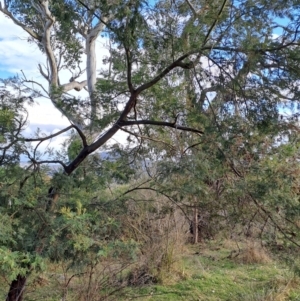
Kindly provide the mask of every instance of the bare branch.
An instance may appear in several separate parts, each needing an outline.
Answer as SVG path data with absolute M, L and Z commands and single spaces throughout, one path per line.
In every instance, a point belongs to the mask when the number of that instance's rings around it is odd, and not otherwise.
M 183 156 L 188 150 L 193 148 L 203 143 L 202 141 L 200 142 L 198 142 L 194 144 L 187 147 L 182 153 Z
M 70 71 L 72 74 L 72 76 L 70 80 L 69 81 L 69 82 L 73 82 L 74 81 L 78 78 L 87 71 L 85 70 L 87 69 L 83 69 L 83 71 L 80 66 L 80 64 L 78 64 L 77 68 L 80 70 L 77 72 L 73 72 L 71 69 Z
M 31 160 L 34 164 L 39 165 L 48 163 L 49 164 L 60 164 L 64 169 L 65 171 L 67 167 L 62 161 L 58 160 L 46 160 L 38 161 L 32 158 L 31 159 Z
M 100 22 L 106 26 L 108 25 L 107 22 L 109 20 L 106 20 L 102 19 L 100 15 L 97 15 L 93 10 L 92 15 L 94 15 L 99 21 L 100 19 Z M 91 9 L 84 3 L 80 0 L 77 0 L 79 3 L 89 11 L 91 11 Z M 112 16 L 108 19 L 110 20 L 112 17 Z
M 190 1 L 189 0 L 185 0 L 192 11 L 195 17 L 196 15 L 197 17 L 197 13 L 194 7 Z
M 68 167 L 69 168 L 67 172 L 70 173 L 79 165 L 76 164 L 80 164 L 88 154 L 94 151 L 102 145 L 114 135 L 118 130 L 124 126 L 131 125 L 136 125 L 145 124 L 161 126 L 166 126 L 180 130 L 194 132 L 200 134 L 204 134 L 203 131 L 192 128 L 176 125 L 176 123 L 163 122 L 147 120 L 142 120 L 128 121 L 126 120 L 128 115 L 134 106 L 136 102 L 137 97 L 139 93 L 155 84 L 154 83 L 146 87 L 147 84 L 141 86 L 140 89 L 133 91 L 126 105 L 117 122 L 102 136 L 91 145 L 83 150 L 78 156 Z
M 222 5 L 219 11 L 219 12 L 210 28 L 207 33 L 204 40 L 203 44 L 204 46 L 207 42 L 212 31 L 216 25 L 218 20 L 222 14 L 226 5 L 226 4 L 228 0 L 224 0 Z
M 242 52 L 246 53 L 250 53 L 251 51 L 252 50 L 245 50 L 240 48 L 224 47 L 214 47 L 213 45 L 209 45 L 201 48 L 192 50 L 186 53 L 180 57 L 168 66 L 160 73 L 158 75 L 148 82 L 142 85 L 136 89 L 136 93 L 139 94 L 145 90 L 151 87 L 155 84 L 170 72 L 174 69 L 178 67 L 185 69 L 190 69 L 194 68 L 196 63 L 199 62 L 199 57 L 204 50 L 211 50 L 213 49 L 223 51 Z M 194 54 L 198 54 L 196 59 L 195 61 L 191 61 L 187 63 L 183 63 L 183 60 Z M 252 52 L 256 53 L 260 51 L 256 49 L 252 51 Z
M 46 94 L 47 95 L 49 95 L 49 92 L 45 89 L 43 85 L 33 80 L 28 80 L 25 78 L 21 81 L 24 83 L 31 83 L 39 86 Z M 33 87 L 32 90 L 34 90 Z M 26 84 L 25 86 L 27 87 Z
M 3 7 L 1 1 L 0 3 L 0 11 L 10 18 L 15 24 L 19 26 L 25 31 L 32 37 L 37 40 L 41 42 L 42 38 L 39 34 L 34 31 L 26 26 L 26 25 L 17 20 L 11 13 L 11 12 L 8 11 L 4 1 L 4 5 Z
M 23 138 L 22 140 L 26 142 L 30 142 L 41 141 L 41 142 L 55 137 L 61 134 L 70 130 L 71 129 L 76 127 L 73 125 L 71 125 L 66 128 L 58 132 L 56 132 L 56 133 L 45 137 L 35 138 Z
M 46 74 L 42 68 L 41 64 L 38 64 L 38 68 L 40 72 L 40 73 L 49 83 L 49 74 Z
M 79 82 L 75 81 L 69 82 L 71 83 L 67 83 L 63 85 L 60 86 L 62 87 L 64 92 L 67 92 L 74 89 L 74 90 L 79 91 L 81 91 L 87 84 L 87 80 L 86 80 Z
M 174 123 L 168 122 L 159 121 L 147 120 L 136 120 L 132 121 L 121 121 L 117 124 L 121 127 L 125 126 L 138 125 L 148 125 L 163 126 L 170 127 L 175 129 L 197 133 L 201 135 L 205 133 L 201 130 L 196 129 L 188 127 L 177 125 L 175 121 Z
M 181 207 L 177 201 L 176 201 L 170 196 L 164 192 L 159 190 L 152 187 L 140 187 L 145 184 L 143 183 L 140 184 L 140 185 L 131 189 L 130 189 L 123 193 L 123 195 L 125 195 L 137 190 L 146 190 L 153 191 L 160 194 L 164 196 L 177 206 L 187 218 L 189 220 L 190 220 L 186 213 L 186 209 L 185 211 L 182 206 Z M 145 183 L 147 183 L 146 181 Z

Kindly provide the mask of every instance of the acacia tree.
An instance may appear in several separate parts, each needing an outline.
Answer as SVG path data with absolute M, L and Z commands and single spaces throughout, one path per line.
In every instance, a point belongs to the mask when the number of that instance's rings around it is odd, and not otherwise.
M 124 242 L 118 239 L 119 227 L 118 216 L 127 212 L 122 199 L 118 199 L 111 203 L 109 200 L 116 197 L 105 191 L 105 186 L 113 180 L 122 183 L 126 182 L 132 172 L 130 168 L 120 170 L 120 166 L 129 165 L 123 160 L 102 162 L 98 156 L 90 156 L 70 177 L 57 171 L 50 170 L 33 162 L 20 166 L 20 156 L 29 155 L 31 151 L 28 142 L 37 142 L 36 138 L 23 138 L 21 133 L 26 121 L 26 111 L 23 106 L 26 98 L 13 97 L 10 93 L 4 91 L 2 95 L 4 102 L 0 104 L 1 120 L 1 133 L 2 137 L 1 148 L 2 155 L 0 173 L 0 214 L 1 218 L 0 253 L 0 277 L 11 286 L 6 299 L 19 300 L 23 298 L 28 277 L 33 271 L 38 272 L 45 269 L 45 259 L 66 264 L 82 271 L 79 275 L 85 275 L 90 268 L 90 284 L 94 281 L 93 270 L 100 260 L 109 262 L 109 256 L 120 255 L 120 264 L 118 269 L 113 269 L 114 273 L 105 278 L 97 276 L 97 281 L 103 285 L 116 281 L 117 273 L 131 261 L 131 255 L 136 246 L 132 241 Z M 77 140 L 71 137 L 71 143 L 66 144 L 70 146 L 65 149 L 65 158 L 70 161 L 78 150 Z M 53 291 L 53 296 L 62 293 L 63 298 L 66 298 L 69 284 L 74 276 L 66 277 L 64 290 L 60 292 Z M 91 292 L 82 290 L 82 294 L 89 298 Z M 111 291 L 108 286 L 103 294 L 110 295 Z M 55 204 L 58 196 L 57 189 L 59 189 L 59 207 Z M 37 148 L 33 148 L 32 153 L 36 152 Z M 3 285 L 1 280 L 1 290 Z
M 202 137 L 201 142 L 193 145 L 192 151 L 185 145 L 188 138 L 180 137 L 183 151 L 177 150 L 176 162 L 174 159 L 174 148 L 169 147 L 169 153 L 157 162 L 156 167 L 152 174 L 152 181 L 150 186 L 146 183 L 137 187 L 137 189 L 151 189 L 167 196 L 186 212 L 193 226 L 196 212 L 199 234 L 194 237 L 195 241 L 213 237 L 223 229 L 222 236 L 227 233 L 229 237 L 235 237 L 242 236 L 260 238 L 269 246 L 273 248 L 283 244 L 292 248 L 299 248 L 299 233 L 298 214 L 299 210 L 298 181 L 299 165 L 295 164 L 299 155 L 298 144 L 299 146 L 298 126 L 276 120 L 264 127 L 242 120 L 226 118 L 226 122 L 231 126 L 230 130 L 214 128 L 212 123 L 205 131 L 213 130 L 214 140 L 209 137 Z M 282 138 L 278 134 L 279 130 L 283 133 Z M 194 229 L 192 235 L 197 235 Z
M 17 83 L 24 87 L 34 84 L 31 96 L 26 89 L 24 97 L 44 96 L 50 98 L 53 104 L 70 122 L 70 126 L 50 136 L 27 138 L 27 142 L 43 142 L 74 128 L 82 144 L 72 159 L 55 157 L 50 154 L 47 160 L 39 158 L 37 150 L 40 144 L 32 151 L 25 151 L 34 169 L 45 163 L 60 163 L 64 174 L 71 175 L 87 157 L 103 146 L 119 131 L 124 131 L 146 146 L 148 140 L 158 142 L 160 155 L 171 149 L 173 161 L 176 155 L 186 154 L 196 144 L 230 135 L 232 131 L 231 120 L 241 119 L 262 128 L 269 128 L 274 120 L 278 118 L 279 108 L 297 103 L 299 95 L 297 83 L 299 68 L 298 49 L 299 5 L 297 1 L 230 1 L 226 0 L 204 1 L 123 1 L 49 1 L 21 1 L 3 0 L 0 5 L 0 11 L 29 34 L 29 41 L 37 44 L 46 59 L 46 65 L 38 64 L 38 68 L 49 87 L 44 86 L 35 80 L 29 80 L 24 73 Z M 27 274 L 22 272 L 12 281 L 7 300 L 21 300 Z M 98 78 L 96 67 L 96 41 L 100 34 L 107 43 L 109 55 L 105 57 Z M 88 94 L 86 98 L 75 97 L 69 92 L 87 89 Z M 61 71 L 70 71 L 70 82 L 61 83 Z M 184 135 L 179 133 L 189 133 L 180 148 L 176 144 Z M 228 161 L 233 171 L 238 172 L 233 161 Z M 30 261 L 25 269 L 29 272 L 33 267 Z M 16 141 L 25 141 L 21 134 Z M 164 129 L 171 129 L 167 136 Z M 38 252 L 34 246 L 30 252 Z M 86 60 L 82 62 L 85 54 Z

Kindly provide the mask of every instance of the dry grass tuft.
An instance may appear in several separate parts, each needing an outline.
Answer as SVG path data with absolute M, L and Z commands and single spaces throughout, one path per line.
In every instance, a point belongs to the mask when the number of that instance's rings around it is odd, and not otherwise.
M 265 248 L 264 248 L 259 244 L 257 242 L 251 241 L 247 242 L 246 246 L 242 249 L 237 257 L 237 260 L 242 263 L 247 264 L 267 264 L 272 262 L 272 259 L 270 255 Z
M 294 277 L 289 278 L 288 277 L 274 280 L 274 283 L 272 283 L 272 286 L 276 288 L 276 293 L 272 294 L 270 294 L 266 300 L 267 301 L 283 301 L 290 300 L 290 294 L 291 292 L 299 287 L 299 280 Z
M 226 239 L 222 240 L 222 245 L 225 249 L 232 250 L 238 250 L 239 246 L 239 244 L 236 240 L 230 239 Z

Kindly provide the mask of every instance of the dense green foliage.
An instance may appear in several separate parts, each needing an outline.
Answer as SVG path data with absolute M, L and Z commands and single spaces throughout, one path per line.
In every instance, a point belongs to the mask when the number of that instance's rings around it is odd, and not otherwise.
M 29 34 L 29 42 L 36 43 L 47 60 L 46 68 L 39 64 L 39 71 L 48 84 L 48 91 L 37 79 L 28 80 L 25 75 L 5 80 L 1 86 L 0 115 L 0 218 L 1 222 L 0 245 L 0 270 L 10 284 L 8 301 L 23 299 L 23 288 L 19 292 L 14 281 L 21 281 L 55 263 L 82 274 L 92 275 L 95 268 L 107 264 L 98 293 L 107 296 L 126 282 L 132 285 L 161 281 L 170 270 L 179 234 L 184 235 L 193 221 L 199 224 L 199 240 L 212 239 L 221 231 L 225 236 L 260 238 L 265 246 L 292 248 L 300 246 L 299 231 L 299 94 L 299 1 L 204 1 L 48 1 L 18 1 L 4 1 L 0 10 Z M 71 122 L 69 127 L 51 135 L 46 135 L 37 128 L 34 137 L 23 137 L 28 117 L 24 106 L 42 96 L 50 99 L 55 107 Z M 44 151 L 40 144 L 68 131 L 70 137 L 60 150 L 51 148 L 51 142 Z M 96 38 L 105 42 L 107 55 L 103 56 L 101 70 L 96 73 Z M 128 137 L 123 146 L 109 141 L 121 130 Z M 68 83 L 61 83 L 60 74 L 68 71 L 71 77 Z M 79 97 L 70 92 L 81 91 L 85 86 L 88 93 Z M 82 298 L 93 300 L 88 289 Z M 130 272 L 128 265 L 134 263 L 138 264 Z M 20 158 L 26 158 L 26 164 L 20 164 Z M 86 80 L 78 81 L 85 73 Z

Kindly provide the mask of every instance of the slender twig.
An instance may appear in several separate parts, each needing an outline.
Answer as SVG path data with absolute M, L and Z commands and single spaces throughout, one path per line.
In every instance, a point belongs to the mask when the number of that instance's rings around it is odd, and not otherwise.
M 183 152 L 182 155 L 184 155 L 188 150 L 193 148 L 203 143 L 202 141 L 197 143 L 196 143 L 187 147 Z
M 123 128 L 120 129 L 125 132 L 138 138 L 145 139 L 152 141 L 161 143 L 167 145 L 167 146 L 173 148 L 171 149 L 175 149 L 176 148 L 172 145 L 164 141 L 157 139 L 151 138 L 153 137 L 143 136 L 138 134 Z
M 217 22 L 221 15 L 223 11 L 228 0 L 224 0 L 220 9 L 217 16 L 216 17 L 212 25 L 209 29 L 204 39 L 203 45 L 205 45 L 208 40 L 211 33 L 215 26 L 216 26 Z
M 150 187 L 142 187 L 138 186 L 128 190 L 121 195 L 125 195 L 137 190 L 148 190 L 156 192 L 162 195 L 168 199 L 178 207 L 182 212 L 188 220 L 190 220 L 189 219 L 184 209 L 171 197 L 165 193 L 157 189 Z M 141 185 L 143 185 L 142 183 Z
M 299 244 L 292 239 L 293 238 L 288 237 L 284 230 L 278 225 L 274 219 L 271 213 L 260 204 L 258 202 L 253 196 L 251 192 L 248 191 L 248 194 L 257 207 L 263 211 L 266 215 L 272 222 L 278 230 L 282 233 L 284 237 L 297 246 L 300 247 L 300 244 Z
M 164 126 L 173 128 L 179 130 L 192 132 L 200 134 L 204 134 L 205 133 L 201 130 L 200 130 L 193 128 L 177 125 L 174 121 L 173 123 L 169 122 L 157 121 L 149 120 L 135 120 L 133 121 L 121 121 L 117 124 L 121 127 L 125 126 L 138 125 L 147 125 Z
M 53 138 L 65 132 L 71 130 L 69 129 L 75 128 L 76 130 L 76 126 L 72 125 L 71 125 L 66 128 L 51 135 L 45 137 L 35 138 L 25 138 L 19 139 L 26 142 L 38 142 L 36 141 L 42 142 L 49 139 Z
M 34 164 L 39 165 L 48 163 L 46 164 L 60 164 L 64 169 L 65 171 L 67 167 L 68 166 L 61 161 L 59 160 L 46 160 L 38 161 L 32 158 L 31 159 L 31 160 Z

